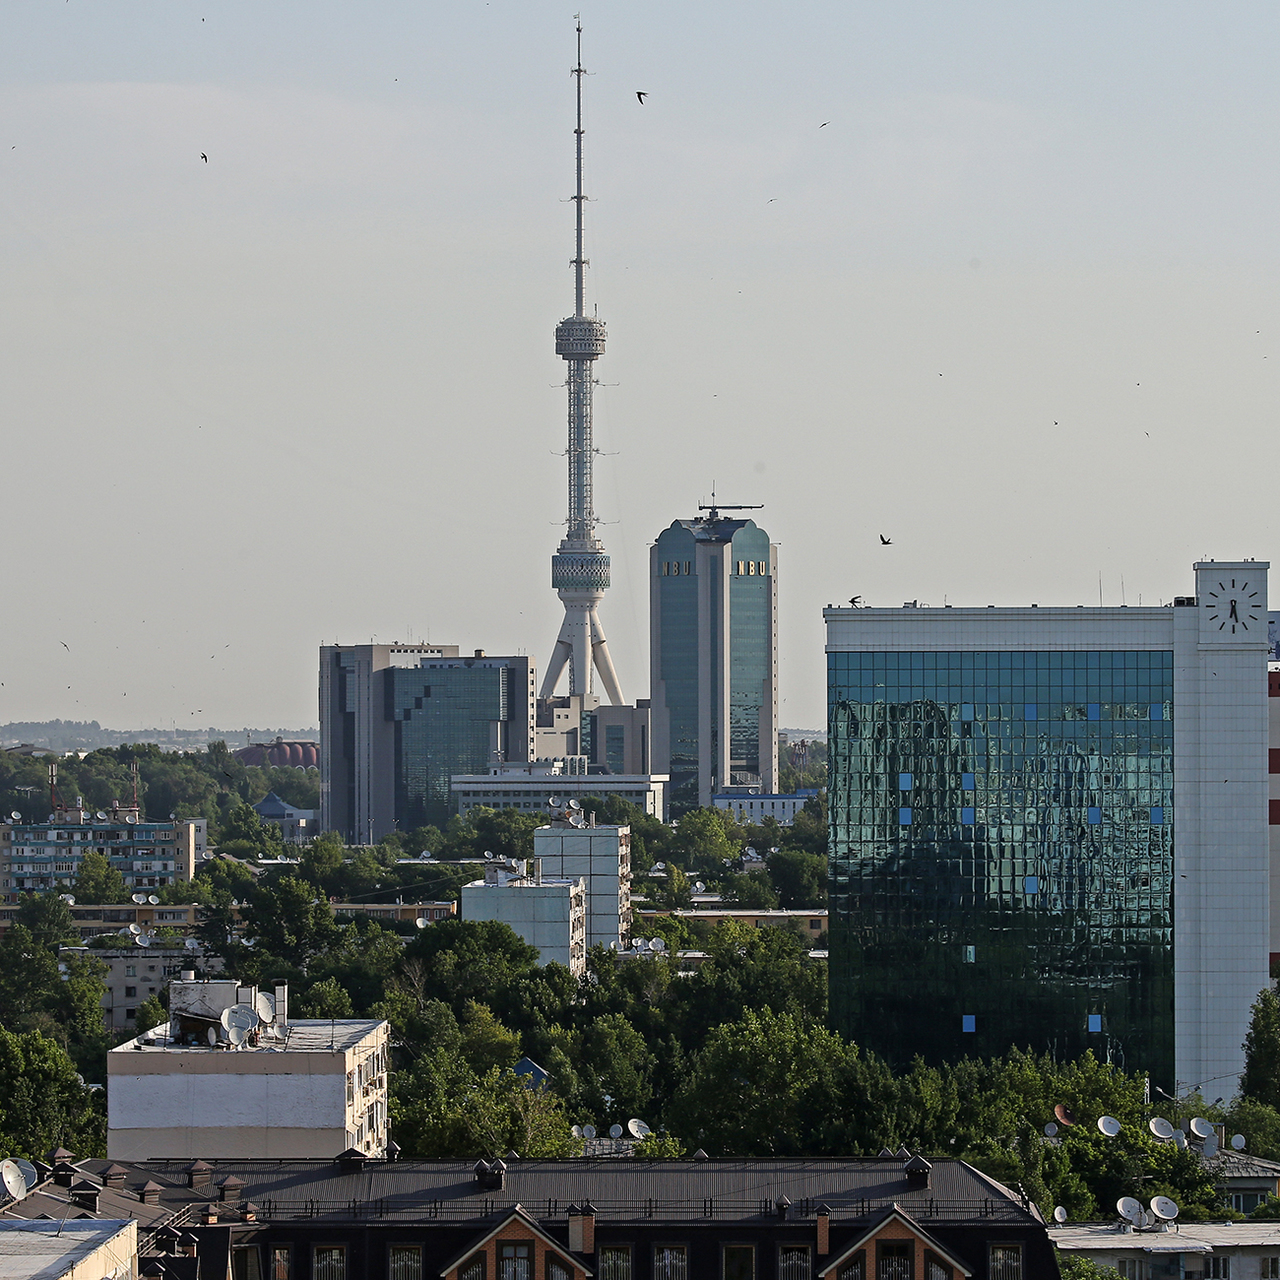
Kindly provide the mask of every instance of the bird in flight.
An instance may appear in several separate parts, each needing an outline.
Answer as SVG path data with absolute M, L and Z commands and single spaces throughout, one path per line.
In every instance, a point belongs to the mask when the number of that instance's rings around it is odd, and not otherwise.
M 636 91 L 636 95 L 638 100 L 641 105 L 645 105 L 645 99 L 648 95 L 648 91 Z
M 829 121 L 825 121 L 827 122 L 823 122 L 818 126 L 819 128 L 826 127 L 831 122 Z
M 856 608 L 861 607 L 862 595 L 856 595 L 850 598 L 850 606 Z
M 882 534 L 879 535 L 881 546 L 887 546 L 892 545 L 890 538 L 887 538 Z
M 201 152 L 201 158 L 207 165 L 208 161 L 207 154 Z
M 70 652 L 69 647 L 64 641 L 60 641 L 60 642 L 67 651 Z

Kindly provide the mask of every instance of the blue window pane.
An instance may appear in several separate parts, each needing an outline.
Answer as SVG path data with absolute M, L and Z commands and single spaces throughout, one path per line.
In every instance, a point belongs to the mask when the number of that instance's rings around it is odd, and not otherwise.
M 898 776 L 898 788 L 901 790 L 910 790 L 914 784 L 911 772 L 900 772 Z
M 961 785 L 963 790 L 975 790 L 975 775 L 972 773 L 962 773 L 961 778 Z
M 976 811 L 974 806 L 966 806 L 961 808 L 961 824 L 972 825 L 976 822 Z
M 1100 1014 L 1088 1014 L 1087 1030 L 1091 1033 L 1100 1033 L 1102 1030 L 1102 1018 Z
M 976 1033 L 976 1016 L 971 1014 L 966 1014 L 962 1016 L 962 1032 L 967 1033 Z
M 1087 704 L 1087 717 L 1089 721 L 1098 721 L 1101 719 L 1100 712 L 1100 704 L 1095 702 Z
M 1156 806 L 1151 808 L 1150 814 L 1150 818 L 1152 825 L 1162 825 L 1164 821 L 1164 810 L 1163 806 Z
M 899 825 L 910 825 L 912 821 L 912 811 L 910 807 L 899 807 Z
M 1026 703 L 1024 706 L 1024 720 L 1031 721 L 1037 720 L 1037 704 L 1033 703 Z
M 965 963 L 976 963 L 976 945 L 965 945 L 963 958 Z
M 1101 823 L 1101 808 L 1092 806 L 1087 808 L 1087 822 L 1091 825 L 1097 825 Z
M 1163 719 L 1163 708 L 1162 704 L 1150 704 L 1149 717 L 1151 721 L 1158 721 Z
M 1037 876 L 1028 876 L 1024 878 L 1023 887 L 1026 894 L 1034 895 L 1039 893 L 1039 880 Z
M 974 717 L 974 703 L 961 703 L 961 721 L 973 721 Z

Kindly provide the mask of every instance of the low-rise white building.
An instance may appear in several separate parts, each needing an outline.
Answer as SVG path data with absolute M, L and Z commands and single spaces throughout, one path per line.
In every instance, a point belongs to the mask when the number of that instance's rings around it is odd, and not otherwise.
M 647 814 L 665 819 L 669 775 L 645 774 L 591 773 L 586 771 L 584 756 L 492 765 L 486 773 L 452 775 L 451 790 L 459 815 L 464 817 L 474 807 L 485 807 L 497 809 L 514 808 L 532 811 L 545 810 L 549 796 L 556 796 L 564 800 L 589 796 L 617 796 L 640 808 Z
M 631 931 L 631 871 L 630 850 L 631 834 L 629 826 L 575 826 L 564 820 L 553 820 L 551 824 L 534 831 L 534 858 L 543 875 L 565 879 L 583 879 L 586 889 L 586 946 L 626 945 Z
M 156 947 L 135 946 L 115 948 L 64 947 L 59 949 L 60 961 L 76 955 L 102 962 L 108 968 L 104 980 L 105 991 L 102 1000 L 105 1029 L 109 1031 L 125 1030 L 135 1021 L 139 1004 L 151 997 L 158 997 L 174 978 L 194 965 L 213 974 L 222 971 L 224 963 L 221 957 L 184 947 Z
M 114 1160 L 173 1159 L 289 1159 L 335 1157 L 351 1147 L 371 1157 L 384 1155 L 388 1140 L 387 1085 L 388 1023 L 374 1019 L 289 1020 L 286 985 L 277 985 L 271 993 L 227 979 L 196 981 L 189 971 L 170 984 L 170 1023 L 118 1046 L 108 1054 L 108 1157 Z
M 764 794 L 757 788 L 741 788 L 712 796 L 712 803 L 715 808 L 733 813 L 739 823 L 761 824 L 767 818 L 774 818 L 782 827 L 791 825 L 810 799 L 818 797 L 820 793 L 817 789 L 808 789 L 789 794 Z
M 1125 1280 L 1160 1280 L 1164 1277 L 1177 1277 L 1181 1280 L 1266 1280 L 1280 1275 L 1280 1221 L 1183 1223 L 1163 1229 L 1136 1230 L 1124 1222 L 1095 1222 L 1048 1227 L 1050 1237 L 1063 1255 L 1085 1257 L 1101 1266 L 1113 1268 Z
M 461 913 L 464 920 L 490 920 L 503 922 L 525 941 L 539 949 L 541 963 L 559 962 L 579 977 L 585 971 L 586 935 L 586 891 L 583 879 L 543 878 L 536 870 L 533 876 L 526 876 L 523 862 L 488 865 L 484 878 L 464 885 L 461 891 Z
M 98 1280 L 102 1277 L 135 1277 L 138 1271 L 138 1223 L 133 1220 L 97 1220 L 85 1217 L 63 1222 L 24 1220 L 0 1221 L 0 1274 L 7 1280 Z

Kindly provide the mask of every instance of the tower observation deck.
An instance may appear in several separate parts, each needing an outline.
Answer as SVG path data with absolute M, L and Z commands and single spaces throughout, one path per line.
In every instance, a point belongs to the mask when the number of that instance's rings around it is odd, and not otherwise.
M 552 558 L 552 585 L 565 607 L 565 616 L 539 693 L 550 698 L 567 666 L 570 695 L 591 694 L 594 668 L 612 704 L 622 705 L 623 698 L 597 609 L 610 583 L 610 559 L 597 535 L 593 496 L 594 445 L 592 428 L 593 362 L 605 352 L 606 328 L 601 320 L 584 312 L 584 227 L 583 158 L 581 23 L 577 24 L 577 64 L 572 73 L 577 79 L 576 152 L 576 254 L 572 262 L 575 273 L 575 313 L 558 324 L 555 336 L 556 353 L 567 362 L 568 414 L 568 512 L 566 534 Z

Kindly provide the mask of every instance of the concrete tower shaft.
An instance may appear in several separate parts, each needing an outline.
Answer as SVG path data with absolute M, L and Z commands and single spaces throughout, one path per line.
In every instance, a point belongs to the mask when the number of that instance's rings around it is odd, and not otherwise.
M 592 693 L 592 669 L 598 672 L 610 701 L 618 706 L 624 701 L 597 609 L 610 582 L 610 559 L 596 533 L 593 491 L 594 442 L 592 426 L 593 362 L 605 352 L 606 328 L 603 321 L 585 314 L 585 284 L 583 162 L 581 24 L 577 25 L 578 60 L 572 73 L 577 77 L 576 162 L 576 254 L 572 262 L 575 272 L 575 313 L 558 324 L 555 337 L 556 353 L 567 362 L 568 414 L 568 507 L 566 535 L 552 559 L 552 583 L 565 607 L 565 616 L 541 689 L 541 697 L 551 697 L 567 665 L 570 695 Z

